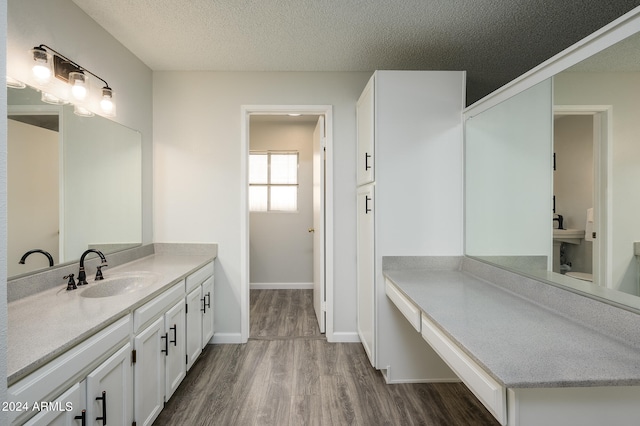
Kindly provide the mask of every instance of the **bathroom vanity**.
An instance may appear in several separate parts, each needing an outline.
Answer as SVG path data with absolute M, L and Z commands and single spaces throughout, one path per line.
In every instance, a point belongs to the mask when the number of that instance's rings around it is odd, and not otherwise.
M 473 259 L 460 257 L 404 258 L 385 258 L 385 289 L 387 296 L 412 326 L 478 398 L 502 425 L 521 426 L 547 424 L 578 425 L 636 425 L 640 414 L 640 320 L 637 315 L 495 267 Z
M 151 424 L 182 380 L 213 334 L 213 300 L 214 264 L 217 248 L 213 245 L 200 253 L 163 250 L 107 270 L 103 281 L 93 281 L 77 290 L 67 291 L 65 283 L 9 303 L 8 366 L 9 404 L 16 408 L 9 413 L 12 424 L 44 425 L 56 421 L 80 419 L 84 416 L 88 423 L 109 417 L 109 424 Z M 39 411 L 35 408 L 44 403 L 47 408 Z

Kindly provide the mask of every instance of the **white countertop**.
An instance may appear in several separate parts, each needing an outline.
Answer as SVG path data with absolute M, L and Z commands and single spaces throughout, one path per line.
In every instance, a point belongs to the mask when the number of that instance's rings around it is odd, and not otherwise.
M 140 290 L 122 295 L 100 298 L 88 298 L 80 296 L 81 290 L 94 286 L 99 286 L 101 282 L 93 282 L 93 276 L 88 276 L 89 284 L 73 291 L 66 291 L 66 281 L 60 277 L 60 286 L 26 297 L 8 304 L 8 342 L 7 365 L 8 383 L 10 385 L 36 369 L 117 320 L 131 313 L 132 311 L 213 259 L 211 255 L 194 255 L 159 253 L 112 268 L 105 268 L 104 273 L 105 278 L 124 272 L 143 271 L 152 272 L 160 276 L 157 282 Z
M 425 270 L 385 270 L 385 275 L 405 295 L 450 338 L 500 383 L 509 388 L 530 388 L 640 385 L 640 351 L 624 342 L 605 335 L 559 313 L 461 271 Z

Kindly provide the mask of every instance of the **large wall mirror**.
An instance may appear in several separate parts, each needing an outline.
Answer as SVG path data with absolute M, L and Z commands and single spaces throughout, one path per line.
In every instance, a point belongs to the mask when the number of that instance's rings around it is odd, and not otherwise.
M 640 310 L 640 193 L 637 188 L 640 181 L 640 36 L 631 31 L 614 44 L 474 116 L 466 116 L 465 167 L 465 253 L 470 256 L 598 298 L 635 310 Z
M 7 174 L 8 232 L 7 265 L 9 278 L 48 268 L 50 263 L 46 255 L 35 253 L 28 256 L 24 264 L 18 262 L 30 250 L 40 250 L 48 252 L 55 265 L 77 261 L 82 253 L 89 248 L 99 249 L 106 254 L 140 245 L 142 236 L 141 195 L 141 134 L 100 116 L 82 117 L 74 114 L 73 107 L 68 105 L 55 106 L 41 101 L 41 93 L 33 88 L 7 88 L 8 110 L 7 141 L 8 149 Z

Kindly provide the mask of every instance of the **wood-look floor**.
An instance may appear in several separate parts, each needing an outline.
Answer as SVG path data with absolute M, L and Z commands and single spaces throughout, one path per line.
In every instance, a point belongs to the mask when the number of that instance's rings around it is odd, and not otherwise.
M 245 345 L 209 345 L 198 360 L 153 425 L 279 425 L 447 425 L 498 425 L 492 416 L 462 384 L 401 384 L 387 385 L 379 372 L 372 368 L 361 345 L 353 343 L 328 343 L 319 332 L 313 311 L 311 290 L 251 290 L 251 339 Z

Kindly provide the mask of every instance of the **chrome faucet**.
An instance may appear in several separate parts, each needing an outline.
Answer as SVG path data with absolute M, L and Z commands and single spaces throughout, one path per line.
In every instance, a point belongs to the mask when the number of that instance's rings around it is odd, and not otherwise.
M 40 253 L 44 255 L 48 258 L 49 264 L 50 267 L 54 265 L 54 260 L 51 254 L 48 252 L 44 250 L 40 249 L 34 249 L 26 252 L 22 257 L 19 262 L 19 264 L 25 264 L 25 262 L 28 256 L 34 253 Z
M 90 253 L 96 253 L 100 258 L 103 264 L 107 262 L 107 261 L 104 255 L 101 251 L 94 249 L 87 249 L 82 255 L 80 259 L 79 271 L 78 276 L 78 281 L 77 286 L 89 284 L 86 280 L 86 275 L 84 267 L 84 261 L 86 256 Z

